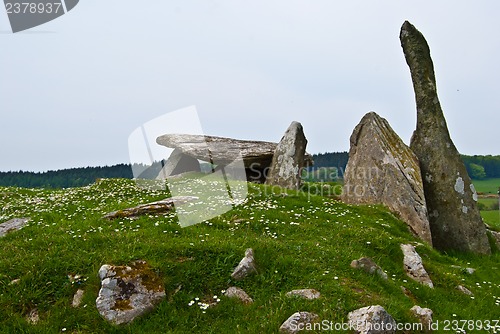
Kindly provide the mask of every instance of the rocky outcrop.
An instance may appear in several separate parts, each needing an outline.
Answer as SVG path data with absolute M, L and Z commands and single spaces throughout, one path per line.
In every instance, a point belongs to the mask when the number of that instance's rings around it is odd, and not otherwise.
M 276 148 L 265 184 L 274 185 L 294 190 L 299 190 L 301 183 L 301 173 L 304 166 L 304 157 L 306 152 L 307 140 L 304 134 L 302 125 L 298 122 L 292 122 L 279 143 Z
M 422 260 L 420 256 L 416 251 L 414 246 L 410 244 L 401 244 L 400 246 L 404 256 L 403 262 L 405 271 L 409 277 L 418 282 L 431 288 L 434 288 L 433 283 L 423 265 Z
M 236 267 L 231 275 L 232 278 L 236 280 L 241 280 L 252 274 L 257 273 L 257 271 L 254 258 L 253 250 L 249 247 L 245 252 L 245 256 Z
M 129 323 L 139 316 L 153 309 L 166 296 L 162 281 L 145 261 L 135 261 L 129 266 L 121 266 L 103 265 L 98 272 L 101 279 L 101 288 L 96 303 L 97 308 L 100 314 L 107 320 L 114 324 L 124 324 Z
M 265 182 L 265 173 L 270 166 L 278 144 L 273 142 L 240 140 L 229 138 L 213 136 L 180 134 L 166 134 L 157 138 L 156 142 L 160 145 L 176 149 L 184 154 L 193 158 L 215 164 L 220 168 L 229 165 L 235 161 L 242 160 L 247 173 L 248 181 Z M 304 162 L 306 166 L 312 165 L 312 158 L 310 154 L 304 153 Z
M 370 274 L 376 274 L 387 281 L 388 277 L 387 274 L 383 271 L 381 267 L 376 264 L 371 258 L 363 257 L 358 260 L 353 260 L 350 265 L 351 267 L 356 269 L 360 269 Z
M 406 21 L 402 26 L 400 34 L 401 44 L 410 70 L 414 88 L 417 108 L 417 127 L 412 137 L 410 146 L 419 159 L 421 169 L 433 243 L 436 248 L 442 250 L 456 250 L 487 254 L 491 252 L 486 233 L 477 205 L 477 194 L 456 148 L 450 137 L 445 118 L 439 102 L 433 65 L 428 44 L 422 34 L 412 25 Z
M 28 223 L 29 219 L 30 218 L 15 218 L 0 224 L 0 237 L 2 237 L 11 232 L 20 230 L 21 229 Z
M 157 178 L 159 180 L 163 180 L 170 176 L 181 174 L 187 172 L 201 172 L 200 164 L 197 159 L 183 153 L 180 149 L 175 149 L 166 161 L 164 166 L 161 170 Z
M 314 289 L 296 289 L 298 290 L 293 290 L 286 293 L 287 298 L 288 297 L 298 297 L 310 300 L 317 299 L 320 297 L 320 292 Z
M 236 287 L 230 287 L 224 292 L 224 296 L 228 297 L 229 298 L 235 298 L 239 300 L 244 304 L 249 304 L 254 303 L 252 299 L 245 291 L 240 288 Z
M 161 214 L 169 212 L 173 210 L 175 205 L 184 204 L 198 199 L 197 197 L 189 196 L 178 196 L 169 198 L 163 200 L 140 205 L 135 207 L 119 210 L 106 214 L 103 218 L 111 220 L 115 219 L 137 217 L 148 214 Z
M 354 329 L 355 333 L 364 334 L 383 334 L 396 333 L 396 323 L 392 316 L 380 305 L 375 305 L 361 308 L 353 311 L 348 314 L 348 320 L 350 327 Z
M 364 116 L 351 135 L 350 144 L 349 158 L 345 173 L 342 198 L 344 202 L 352 204 L 384 204 L 391 210 L 399 215 L 413 233 L 421 239 L 431 244 L 432 240 L 429 224 L 422 180 L 418 160 L 415 155 L 403 142 L 393 130 L 385 119 L 372 111 Z
M 307 312 L 297 312 L 292 315 L 283 323 L 279 329 L 280 333 L 285 333 L 292 334 L 297 333 L 301 331 L 309 331 L 313 329 L 313 325 L 318 321 L 319 317 L 318 315 L 313 313 Z

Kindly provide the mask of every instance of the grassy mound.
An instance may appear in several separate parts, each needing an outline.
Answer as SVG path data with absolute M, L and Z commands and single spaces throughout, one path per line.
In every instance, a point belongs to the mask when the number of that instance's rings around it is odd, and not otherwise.
M 410 234 L 403 223 L 381 206 L 351 206 L 340 203 L 330 196 L 313 195 L 305 192 L 285 192 L 264 186 L 250 185 L 248 198 L 229 212 L 200 224 L 180 228 L 174 214 L 108 221 L 101 218 L 105 213 L 165 198 L 165 191 L 139 189 L 133 181 L 110 179 L 86 187 L 60 190 L 0 188 L 1 222 L 18 217 L 31 217 L 30 223 L 23 229 L 0 239 L 0 313 L 0 333 L 276 333 L 281 323 L 297 310 L 315 312 L 324 320 L 335 323 L 346 322 L 348 312 L 360 307 L 380 304 L 400 323 L 417 323 L 409 310 L 415 304 L 433 309 L 435 321 L 496 320 L 500 312 L 500 256 L 498 252 L 489 257 L 454 253 L 442 254 L 421 243 Z M 124 327 L 109 325 L 97 312 L 95 302 L 100 286 L 97 272 L 102 264 L 125 265 L 136 259 L 146 260 L 162 278 L 167 292 L 167 299 L 151 313 Z M 414 243 L 434 283 L 435 289 L 425 287 L 413 281 L 404 274 L 400 243 Z M 253 248 L 260 273 L 239 282 L 231 280 L 230 274 L 243 256 L 246 248 Z M 389 275 L 388 281 L 351 268 L 350 262 L 363 256 L 372 257 Z M 254 299 L 254 304 L 245 305 L 222 296 L 221 292 L 231 286 L 241 287 Z M 285 292 L 302 288 L 313 288 L 321 291 L 321 298 L 313 301 L 285 297 Z M 72 298 L 78 287 L 85 290 L 82 306 L 75 308 L 71 307 Z M 41 318 L 37 324 L 31 324 L 25 319 L 34 308 Z M 460 284 L 474 292 L 474 297 L 467 296 L 455 289 Z M 466 266 L 477 269 L 472 275 L 465 271 Z M 67 275 L 79 275 L 79 279 L 70 281 Z M 405 294 L 400 287 L 405 287 L 410 293 Z M 215 304 L 207 309 L 204 304 Z

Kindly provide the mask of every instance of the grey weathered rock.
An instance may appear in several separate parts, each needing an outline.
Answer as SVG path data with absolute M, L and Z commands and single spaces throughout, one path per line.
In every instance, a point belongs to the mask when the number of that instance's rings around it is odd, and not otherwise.
M 298 122 L 293 121 L 288 128 L 276 148 L 266 181 L 266 184 L 279 186 L 285 188 L 296 190 L 300 188 L 301 182 L 301 175 L 302 169 L 305 165 L 304 160 L 304 156 L 306 152 L 307 140 L 304 134 L 302 125 Z
M 344 202 L 352 204 L 384 204 L 391 210 L 398 214 L 407 225 L 412 233 L 432 245 L 431 233 L 427 216 L 427 209 L 420 169 L 417 157 L 403 142 L 393 130 L 387 121 L 374 112 L 370 112 L 364 116 L 353 132 L 350 138 L 350 145 L 349 158 L 345 173 L 342 198 Z
M 422 34 L 412 25 L 406 21 L 402 26 L 400 34 L 401 44 L 411 73 L 416 100 L 417 110 L 417 127 L 412 137 L 410 146 L 419 159 L 422 175 L 432 237 L 434 247 L 441 250 L 452 250 L 467 251 L 489 255 L 491 251 L 477 204 L 477 194 L 458 152 L 450 137 L 445 118 L 439 102 L 433 65 L 428 44 Z
M 157 138 L 156 142 L 160 145 L 180 150 L 183 153 L 193 158 L 211 163 L 223 167 L 241 159 L 246 169 L 248 180 L 261 182 L 265 181 L 265 172 L 271 164 L 275 150 L 278 144 L 270 142 L 258 141 L 240 140 L 229 138 L 213 136 L 178 134 L 166 134 Z M 304 159 L 306 167 L 313 164 L 311 154 L 305 153 Z
M 26 317 L 27 322 L 33 325 L 36 325 L 39 321 L 40 319 L 38 310 L 35 308 L 36 309 L 32 309 Z
M 185 154 L 179 149 L 174 149 L 174 150 L 166 161 L 164 166 L 157 177 L 158 180 L 165 180 L 167 177 L 180 174 L 187 172 L 201 172 L 200 164 L 197 159 Z
M 15 218 L 0 224 L 0 237 L 2 237 L 11 232 L 20 230 L 21 229 L 28 223 L 29 219 L 30 218 Z
M 351 267 L 355 268 L 356 269 L 361 269 L 370 274 L 376 274 L 383 278 L 383 279 L 387 279 L 388 277 L 386 273 L 370 258 L 364 257 L 363 257 L 358 260 L 353 260 L 351 263 Z
M 296 290 L 293 290 L 289 292 L 285 293 L 287 297 L 291 297 L 295 296 L 310 300 L 317 299 L 320 297 L 320 292 L 314 289 L 300 289 Z
M 78 289 L 75 294 L 74 294 L 72 303 L 72 307 L 76 308 L 80 306 L 83 298 L 84 292 L 84 290 L 82 289 Z
M 97 308 L 100 314 L 107 320 L 115 324 L 122 324 L 129 323 L 139 316 L 153 309 L 159 302 L 165 298 L 165 292 L 162 281 L 144 261 L 135 261 L 129 266 L 121 266 L 103 265 L 98 272 L 101 279 L 101 288 L 96 303 Z
M 396 323 L 392 316 L 380 305 L 375 305 L 362 308 L 353 311 L 348 314 L 348 321 L 352 329 L 354 329 L 355 333 L 366 334 L 381 334 L 396 333 Z
M 456 289 L 465 294 L 471 296 L 473 296 L 473 294 L 470 290 L 465 287 L 461 285 L 458 285 L 456 288 Z
M 238 299 L 245 304 L 249 304 L 253 303 L 253 299 L 243 290 L 241 288 L 235 287 L 229 287 L 224 293 L 225 296 L 229 298 L 234 298 Z
M 140 205 L 135 207 L 123 209 L 106 214 L 103 218 L 112 220 L 113 219 L 118 219 L 128 217 L 138 217 L 142 215 L 149 214 L 160 214 L 169 212 L 173 210 L 176 204 L 184 204 L 198 199 L 197 197 L 189 196 L 179 196 L 168 198 L 163 200 Z
M 410 310 L 413 314 L 414 316 L 418 318 L 423 327 L 425 333 L 429 333 L 432 332 L 432 327 L 433 320 L 432 318 L 433 312 L 431 309 L 427 308 L 423 308 L 417 305 L 414 305 Z
M 404 267 L 406 272 L 409 277 L 418 282 L 431 288 L 434 287 L 432 282 L 430 278 L 423 265 L 422 260 L 420 256 L 416 251 L 414 246 L 410 244 L 401 244 L 400 246 L 403 252 L 404 256 L 403 263 L 404 261 Z
M 257 273 L 257 271 L 254 258 L 253 251 L 251 248 L 247 248 L 245 252 L 245 256 L 240 262 L 231 275 L 232 278 L 236 280 L 241 280 L 254 273 Z
M 313 313 L 307 312 L 296 312 L 287 319 L 281 326 L 279 332 L 292 334 L 297 333 L 303 330 L 308 331 L 312 330 L 314 323 L 318 322 L 319 316 Z

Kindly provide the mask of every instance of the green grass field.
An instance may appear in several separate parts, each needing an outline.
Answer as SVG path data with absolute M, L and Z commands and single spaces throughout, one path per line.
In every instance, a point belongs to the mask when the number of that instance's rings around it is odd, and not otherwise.
M 497 320 L 500 312 L 500 252 L 489 256 L 455 253 L 443 254 L 420 242 L 408 232 L 407 227 L 384 208 L 377 206 L 349 206 L 329 197 L 301 192 L 288 192 L 264 186 L 249 185 L 249 197 L 230 211 L 197 225 L 181 228 L 173 215 L 149 215 L 136 220 L 126 219 L 111 221 L 101 219 L 104 213 L 164 198 L 165 191 L 140 189 L 130 180 L 104 180 L 88 187 L 50 191 L 37 189 L 0 188 L 0 222 L 17 217 L 31 217 L 28 227 L 0 239 L 0 333 L 276 333 L 282 322 L 296 311 L 316 312 L 321 319 L 338 323 L 346 321 L 348 312 L 369 305 L 381 305 L 400 323 L 418 322 L 409 311 L 414 304 L 433 309 L 435 321 Z M 151 313 L 135 320 L 131 325 L 117 327 L 109 324 L 97 313 L 95 302 L 100 286 L 98 271 L 102 264 L 126 264 L 137 259 L 145 260 L 161 275 L 168 297 Z M 434 290 L 416 283 L 404 273 L 400 243 L 411 243 L 415 245 L 435 285 Z M 249 247 L 253 248 L 259 273 L 242 281 L 232 281 L 230 274 Z M 351 261 L 364 256 L 372 257 L 389 275 L 388 281 L 351 268 Z M 221 292 L 231 286 L 242 287 L 254 300 L 253 304 L 245 305 L 221 296 Z M 302 288 L 314 288 L 321 292 L 321 298 L 313 301 L 285 297 L 285 292 Z M 189 303 L 195 298 L 204 301 L 212 300 L 215 294 L 222 300 L 205 311 Z M 78 308 L 71 307 L 72 298 L 78 287 L 85 290 L 83 305 Z M 39 324 L 30 324 L 25 317 L 34 309 L 38 310 L 40 318 Z M 68 280 L 70 274 L 86 277 L 77 287 Z M 462 294 L 456 288 L 461 283 L 474 293 L 473 297 Z M 476 268 L 475 273 L 467 274 L 465 267 Z M 401 286 L 409 290 L 409 297 L 403 292 Z M 19 284 L 10 284 L 18 278 Z
M 473 183 L 477 192 L 479 193 L 490 194 L 497 194 L 499 190 L 500 186 L 500 178 L 490 178 L 492 179 L 480 180 L 472 180 Z

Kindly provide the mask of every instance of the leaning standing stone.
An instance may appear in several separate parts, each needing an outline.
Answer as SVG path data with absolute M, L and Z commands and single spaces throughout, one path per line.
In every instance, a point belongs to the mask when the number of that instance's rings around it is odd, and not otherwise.
M 299 122 L 293 121 L 276 148 L 266 181 L 266 184 L 279 186 L 285 188 L 296 190 L 300 188 L 301 182 L 301 170 L 304 166 L 304 157 L 306 150 L 307 141 L 304 134 L 302 126 Z
M 245 256 L 234 270 L 231 276 L 233 279 L 237 280 L 241 280 L 252 274 L 257 272 L 256 266 L 255 264 L 253 250 L 249 247 L 245 252 Z
M 439 102 L 433 65 L 428 44 L 423 36 L 413 25 L 406 21 L 401 27 L 400 38 L 406 61 L 410 68 L 416 100 L 417 110 L 417 127 L 412 137 L 410 146 L 419 159 L 424 185 L 424 190 L 432 235 L 433 245 L 440 250 L 455 250 L 486 254 L 491 252 L 487 237 L 486 230 L 481 218 L 477 204 L 477 194 L 458 152 L 450 137 L 445 118 Z
M 427 210 L 420 168 L 417 157 L 392 129 L 387 121 L 374 112 L 370 112 L 364 116 L 351 135 L 349 157 L 344 179 L 344 186 L 342 196 L 343 201 L 350 204 L 384 204 L 404 221 L 412 233 L 432 245 L 431 233 L 427 216 Z

